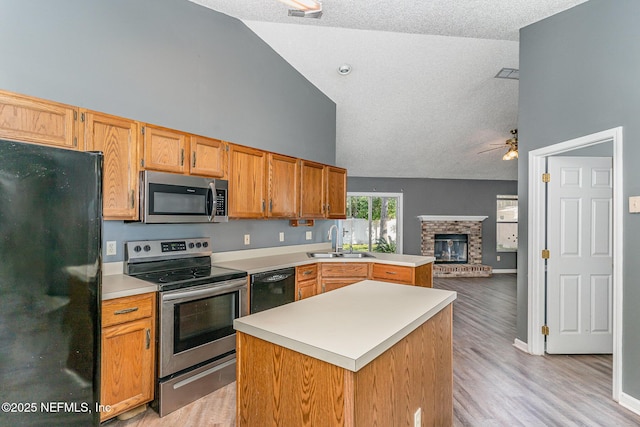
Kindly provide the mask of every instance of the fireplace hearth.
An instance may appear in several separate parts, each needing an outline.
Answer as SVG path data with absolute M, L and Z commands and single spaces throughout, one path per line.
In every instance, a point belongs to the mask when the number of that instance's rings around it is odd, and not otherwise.
M 452 264 L 464 264 L 468 262 L 468 234 L 435 234 L 434 243 L 434 251 L 435 263 Z

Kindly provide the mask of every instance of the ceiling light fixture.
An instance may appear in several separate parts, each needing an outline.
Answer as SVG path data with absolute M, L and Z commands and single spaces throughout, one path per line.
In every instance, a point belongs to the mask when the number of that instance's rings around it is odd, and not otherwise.
M 342 64 L 342 65 L 338 67 L 338 73 L 343 76 L 349 74 L 352 70 L 352 69 L 351 65 L 347 64 Z
M 510 146 L 507 152 L 503 156 L 502 160 L 512 160 L 518 158 L 518 142 L 517 129 L 514 129 L 509 132 L 514 136 L 512 138 L 508 139 L 505 143 Z
M 288 10 L 288 15 L 296 17 L 319 18 L 322 16 L 322 4 L 320 0 L 278 0 L 281 2 L 286 4 L 292 8 Z

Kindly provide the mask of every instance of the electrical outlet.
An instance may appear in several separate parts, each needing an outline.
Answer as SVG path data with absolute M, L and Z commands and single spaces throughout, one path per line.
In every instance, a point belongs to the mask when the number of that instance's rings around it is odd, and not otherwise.
M 244 237 L 244 244 L 246 245 L 250 245 L 250 236 L 249 234 L 245 234 Z
M 629 212 L 632 213 L 640 213 L 640 196 L 631 196 L 633 197 L 629 197 Z
M 284 232 L 280 232 L 279 235 L 279 240 L 280 242 L 284 242 L 285 238 L 285 234 Z
M 421 427 L 421 408 L 418 408 L 414 414 L 414 427 Z
M 306 240 L 312 240 L 312 231 L 307 231 L 306 234 Z
M 115 241 L 107 241 L 106 244 L 106 255 L 109 256 L 113 256 L 117 255 L 117 242 Z
M 498 262 L 501 261 L 501 256 L 499 255 L 498 254 L 497 259 Z

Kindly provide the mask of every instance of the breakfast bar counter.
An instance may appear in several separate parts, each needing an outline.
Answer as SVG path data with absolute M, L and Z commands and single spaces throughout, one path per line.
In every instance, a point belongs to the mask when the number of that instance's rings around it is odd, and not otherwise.
M 324 294 L 237 319 L 234 323 L 237 333 L 237 426 L 299 426 L 334 425 L 338 426 L 413 425 L 415 415 L 421 417 L 423 425 L 452 425 L 452 303 L 456 297 L 456 292 L 366 280 Z

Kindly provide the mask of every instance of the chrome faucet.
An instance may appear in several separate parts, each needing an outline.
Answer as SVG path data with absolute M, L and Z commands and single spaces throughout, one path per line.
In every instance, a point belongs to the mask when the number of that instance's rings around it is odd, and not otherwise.
M 334 224 L 329 228 L 328 235 L 328 239 L 332 241 L 332 252 L 338 252 L 338 228 L 336 224 Z M 336 241 L 332 240 L 332 232 L 335 228 L 336 231 L 335 236 L 335 240 Z

